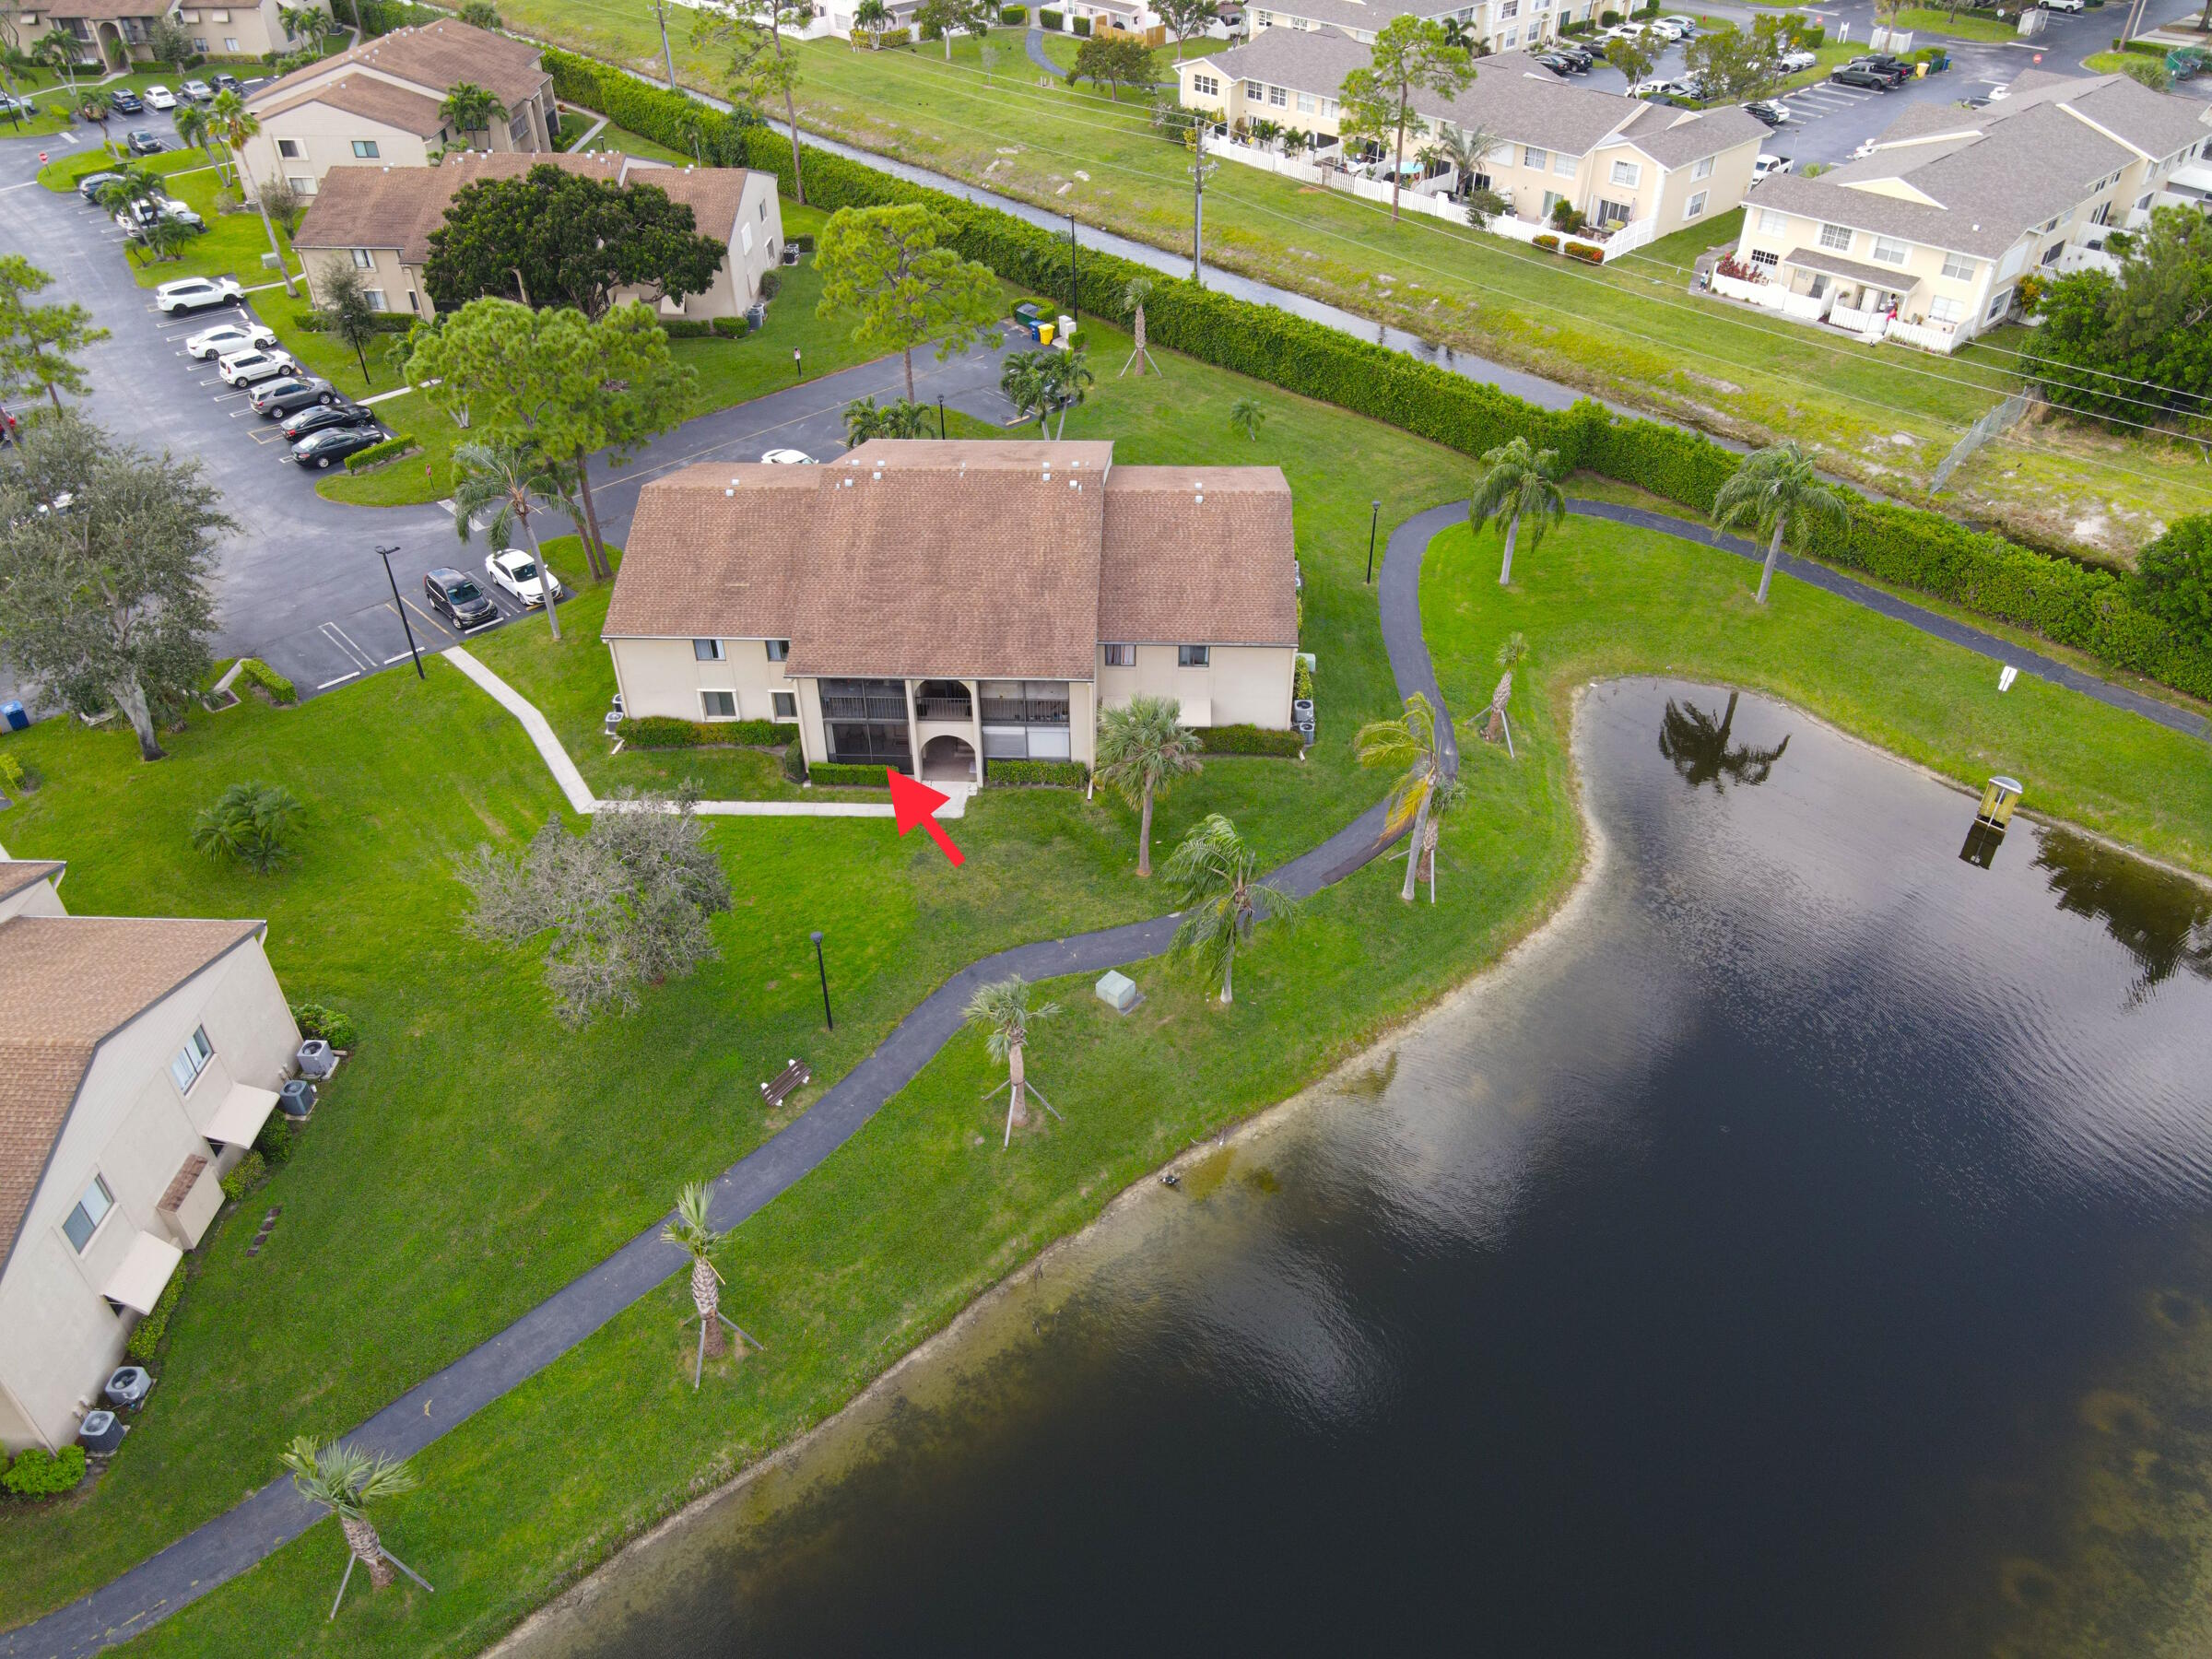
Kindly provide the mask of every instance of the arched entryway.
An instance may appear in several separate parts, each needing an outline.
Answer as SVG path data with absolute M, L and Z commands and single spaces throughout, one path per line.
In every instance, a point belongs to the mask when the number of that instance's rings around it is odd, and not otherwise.
M 973 782 L 977 781 L 975 751 L 966 740 L 950 735 L 942 735 L 929 739 L 924 749 L 922 770 L 923 781 L 933 782 Z
M 103 63 L 111 71 L 129 69 L 131 62 L 130 48 L 123 34 L 120 24 L 112 20 L 101 20 L 95 25 L 95 41 Z

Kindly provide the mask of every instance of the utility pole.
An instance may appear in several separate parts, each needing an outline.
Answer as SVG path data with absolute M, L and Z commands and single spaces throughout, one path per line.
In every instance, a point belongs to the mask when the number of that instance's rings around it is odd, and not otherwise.
M 390 556 L 400 549 L 395 546 L 383 546 L 373 549 L 382 559 L 393 595 L 394 609 L 402 621 L 408 645 L 419 679 L 426 678 L 416 641 L 390 565 Z
M 1191 171 L 1194 181 L 1194 261 L 1193 280 L 1203 288 L 1203 194 L 1207 167 L 1205 150 L 1206 118 L 1202 112 L 1194 127 L 1196 160 Z
M 1077 262 L 1077 230 L 1076 217 L 1071 210 L 1066 216 L 1069 222 L 1070 255 L 1070 298 L 1071 335 L 1080 320 Z
M 668 89 L 677 91 L 677 83 L 665 12 L 665 0 L 655 0 L 655 7 L 663 46 Z

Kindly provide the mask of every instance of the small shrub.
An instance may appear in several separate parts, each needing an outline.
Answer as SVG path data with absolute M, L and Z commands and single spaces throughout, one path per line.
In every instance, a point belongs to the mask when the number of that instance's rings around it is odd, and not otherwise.
M 232 1202 L 241 1202 L 246 1194 L 266 1172 L 265 1161 L 259 1150 L 249 1150 L 240 1163 L 220 1179 L 220 1187 L 227 1199 Z
M 812 254 L 816 248 L 816 236 L 812 233 L 800 233 L 791 239 L 792 244 L 799 249 L 803 254 Z
M 1294 674 L 1293 692 L 1296 699 L 1310 700 L 1313 697 L 1313 676 L 1312 666 L 1302 655 L 1297 659 Z
M 1602 12 L 1600 19 L 1601 25 L 1605 27 L 1616 27 L 1623 21 L 1622 15 L 1619 11 L 1608 8 Z
M 715 722 L 693 722 L 672 717 L 647 716 L 626 722 L 620 728 L 629 748 L 677 748 L 701 747 L 780 747 L 792 741 L 798 728 L 794 724 L 763 720 L 744 720 Z
M 1564 244 L 1562 251 L 1566 255 L 1594 264 L 1603 263 L 1603 250 L 1592 244 L 1571 241 Z
M 293 681 L 278 673 L 260 659 L 251 657 L 241 660 L 239 679 L 265 692 L 272 701 L 279 705 L 290 705 L 298 702 L 297 688 Z
M 1027 23 L 1028 8 L 1024 6 L 1003 6 L 1000 12 L 1000 20 L 1003 25 L 1011 26 L 1022 26 Z
M 1303 752 L 1300 735 L 1295 730 L 1278 730 L 1244 724 L 1227 724 L 1200 729 L 1205 755 L 1232 755 L 1295 758 Z
M 1548 233 L 1542 233 L 1532 239 L 1532 245 L 1539 249 L 1549 252 L 1556 252 L 1560 244 L 1560 237 Z
M 195 818 L 190 836 L 193 846 L 212 858 L 232 860 L 266 876 L 293 853 L 292 838 L 304 815 L 304 808 L 296 796 L 279 783 L 244 782 L 232 784 Z
M 888 788 L 887 769 L 882 766 L 822 762 L 808 767 L 808 775 L 815 783 L 827 786 Z
M 793 741 L 786 745 L 782 753 L 781 771 L 786 780 L 793 782 L 805 782 L 808 771 L 800 742 Z
M 745 317 L 718 317 L 712 320 L 712 328 L 714 335 L 724 338 L 742 337 L 750 331 Z
M 1070 760 L 994 759 L 984 762 L 984 782 L 993 785 L 1084 787 L 1088 782 L 1089 769 L 1081 762 Z
M 172 1274 L 157 1300 L 155 1307 L 139 1321 L 126 1345 L 126 1359 L 140 1365 L 150 1365 L 156 1357 L 169 1322 L 181 1297 L 186 1276 L 181 1267 Z
M 760 279 L 759 291 L 762 299 L 772 300 L 780 291 L 782 279 L 779 269 L 771 267 L 763 273 Z
M 1072 32 L 1079 37 L 1088 38 L 1092 34 L 1092 23 L 1088 18 L 1077 17 L 1072 20 Z
M 0 1479 L 0 1488 L 18 1497 L 36 1498 L 58 1495 L 75 1489 L 85 1479 L 87 1461 L 83 1448 L 71 1443 L 55 1455 L 35 1447 L 25 1451 Z
M 298 1133 L 297 1127 L 279 1112 L 272 1112 L 253 1145 L 252 1150 L 262 1158 L 265 1166 L 272 1170 L 283 1167 L 294 1152 Z M 176 1276 L 172 1276 L 171 1283 L 176 1283 Z
M 336 1050 L 352 1051 L 358 1044 L 358 1030 L 350 1017 L 325 1005 L 312 1002 L 298 1002 L 290 1005 L 290 1012 L 303 1037 L 322 1040 Z
M 2185 639 L 2212 647 L 2212 513 L 2180 518 L 2139 554 L 2136 587 L 2144 607 L 2170 623 Z
M 19 762 L 10 754 L 0 752 L 0 793 L 21 793 L 25 785 L 25 774 Z
M 1065 22 L 1064 14 L 1057 10 L 1050 8 L 1041 8 L 1038 15 L 1040 26 L 1047 31 L 1063 31 Z
M 418 447 L 414 440 L 403 434 L 359 451 L 347 457 L 345 464 L 347 472 L 359 472 L 367 470 L 413 452 Z
M 685 318 L 664 318 L 661 323 L 662 329 L 670 339 L 677 339 L 710 337 L 713 331 L 709 321 Z

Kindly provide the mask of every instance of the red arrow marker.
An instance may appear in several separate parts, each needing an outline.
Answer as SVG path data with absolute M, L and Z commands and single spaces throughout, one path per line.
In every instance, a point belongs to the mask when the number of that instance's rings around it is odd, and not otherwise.
M 950 797 L 893 769 L 887 768 L 898 835 L 902 837 L 918 825 L 924 828 L 955 867 L 964 863 L 964 855 L 935 819 L 934 813 L 947 804 Z

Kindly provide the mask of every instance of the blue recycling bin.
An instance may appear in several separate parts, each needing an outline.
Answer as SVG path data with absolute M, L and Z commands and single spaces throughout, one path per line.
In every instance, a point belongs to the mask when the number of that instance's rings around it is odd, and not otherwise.
M 20 700 L 12 700 L 0 703 L 0 722 L 7 730 L 19 731 L 27 729 L 30 723 L 23 704 Z

